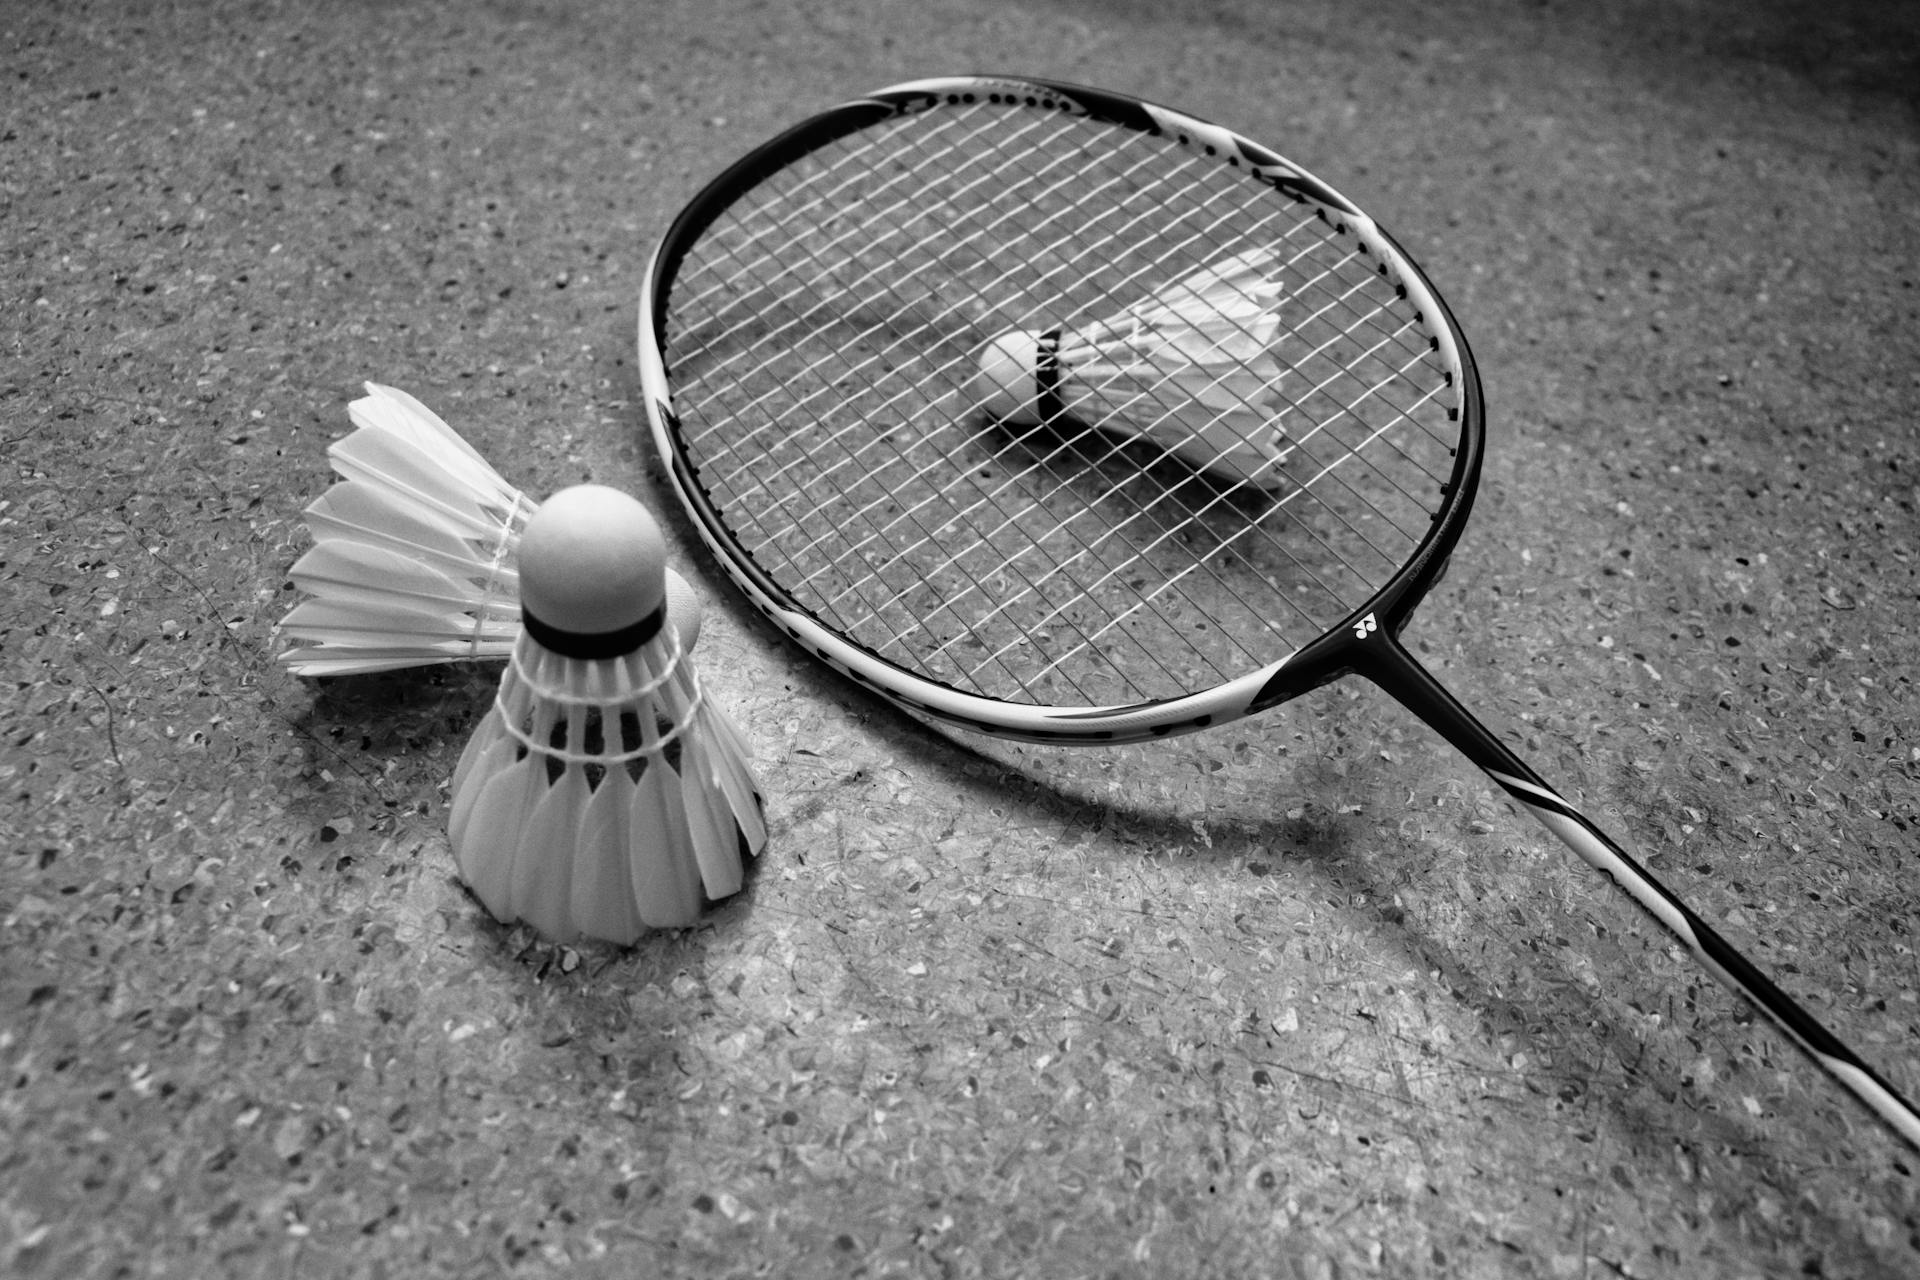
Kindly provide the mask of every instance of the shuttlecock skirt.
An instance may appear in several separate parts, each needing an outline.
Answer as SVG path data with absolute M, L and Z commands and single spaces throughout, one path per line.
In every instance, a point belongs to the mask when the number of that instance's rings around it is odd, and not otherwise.
M 328 450 L 341 480 L 307 508 L 304 518 L 316 545 L 291 568 L 290 577 L 307 597 L 284 618 L 278 630 L 294 643 L 280 658 L 294 674 L 313 676 L 381 671 L 432 663 L 507 656 L 519 632 L 518 580 L 512 551 L 535 504 L 509 484 L 442 420 L 406 393 L 369 383 L 367 396 L 348 407 L 356 430 Z
M 558 656 L 524 635 L 516 645 L 493 707 L 473 736 L 455 771 L 450 836 L 461 876 L 497 920 L 524 921 L 552 941 L 595 938 L 627 945 L 648 928 L 682 927 L 696 922 L 707 902 L 740 890 L 744 858 L 765 846 L 766 832 L 744 737 L 724 711 L 708 701 L 672 627 L 620 659 L 583 660 Z

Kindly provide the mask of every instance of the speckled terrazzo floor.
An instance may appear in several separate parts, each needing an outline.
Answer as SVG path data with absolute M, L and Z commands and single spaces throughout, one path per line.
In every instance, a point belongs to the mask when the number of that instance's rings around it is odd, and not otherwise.
M 1379 215 L 1439 282 L 1476 344 L 1494 443 L 1475 526 L 1409 638 L 1468 701 L 1910 1094 L 1920 1094 L 1919 896 L 1905 874 L 1920 845 L 1920 568 L 1919 22 L 1910 7 L 1865 2 L 1219 4 L 1191 14 L 1142 3 L 827 3 L 791 8 L 709 4 L 13 4 L 0 13 L 0 689 L 0 1273 L 10 1276 L 1187 1276 L 1896 1277 L 1920 1273 L 1920 1163 L 1405 714 L 1366 688 L 1334 687 L 1254 721 L 1149 748 L 1079 753 L 942 737 L 819 672 L 735 601 L 672 510 L 637 408 L 631 321 L 644 255 L 679 203 L 733 155 L 801 114 L 895 79 L 977 67 L 1025 70 L 1141 93 L 1239 128 L 1318 171 Z M 590 477 L 638 491 L 666 517 L 678 562 L 710 599 L 701 670 L 754 739 L 775 834 L 749 890 L 701 926 L 622 950 L 553 948 L 489 921 L 452 879 L 445 783 L 494 679 L 483 669 L 305 684 L 273 665 L 271 632 L 346 403 L 368 377 L 420 394 L 530 492 Z

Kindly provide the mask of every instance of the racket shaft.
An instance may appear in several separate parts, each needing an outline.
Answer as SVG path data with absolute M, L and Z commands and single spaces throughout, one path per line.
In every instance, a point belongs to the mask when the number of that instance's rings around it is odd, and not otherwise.
M 1379 632 L 1359 648 L 1369 658 L 1356 669 L 1441 734 L 1588 864 L 1603 873 L 1687 948 L 1702 967 L 1761 1011 L 1821 1067 L 1916 1149 L 1920 1151 L 1920 1112 L 1851 1050 L 1520 759 L 1471 714 L 1394 640 Z

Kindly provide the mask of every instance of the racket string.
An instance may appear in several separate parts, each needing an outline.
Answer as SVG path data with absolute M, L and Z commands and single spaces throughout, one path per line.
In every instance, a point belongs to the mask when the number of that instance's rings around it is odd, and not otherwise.
M 762 545 L 790 536 L 799 530 L 801 520 L 790 517 L 785 527 L 763 531 Z M 858 452 L 850 452 L 841 459 L 827 466 L 830 471 L 845 468 L 862 468 L 867 461 Z M 937 530 L 928 530 L 922 525 L 920 540 L 906 549 L 911 553 L 916 547 L 937 541 L 948 525 L 944 524 Z M 847 554 L 858 556 L 876 537 L 871 536 L 847 547 Z M 1010 526 L 1018 522 L 1023 512 L 1003 512 L 1001 517 L 1003 525 Z M 970 578 L 966 591 L 978 592 L 985 586 L 979 578 Z M 872 613 L 878 614 L 886 612 L 885 607 L 875 607 L 872 601 L 863 599 L 861 603 Z M 1025 579 L 1024 593 L 1034 591 L 1040 583 L 1031 577 Z M 1067 565 L 1055 564 L 1046 571 L 1049 577 L 1065 571 Z M 1050 620 L 1042 619 L 1033 629 L 1034 635 L 1043 634 Z M 1004 647 L 989 653 L 987 661 L 991 661 L 1005 654 L 1008 650 Z M 847 591 L 857 592 L 866 584 L 864 579 L 849 584 Z M 896 593 L 885 605 L 896 604 L 904 599 L 904 593 Z M 902 519 L 912 520 L 915 514 L 913 507 L 902 512 Z M 949 557 L 946 567 L 950 569 L 960 564 L 959 557 Z M 854 365 L 844 371 L 850 375 L 862 373 L 860 366 Z M 902 631 L 895 633 L 891 641 L 902 639 L 908 632 Z M 869 513 L 865 508 L 856 513 L 865 520 Z M 1118 570 L 1110 567 L 1105 576 L 1112 577 Z M 959 636 L 939 648 L 949 648 Z M 875 534 L 885 535 L 891 530 L 876 530 Z M 1049 666 L 1058 666 L 1058 658 L 1050 661 Z M 830 599 L 829 606 L 837 605 L 840 601 Z M 913 335 L 907 335 L 899 341 L 907 342 Z M 1033 636 L 1022 637 L 1022 642 L 1029 642 Z
M 1256 202 L 1167 140 L 1141 138 L 1117 156 L 1042 111 L 1010 130 L 994 115 L 954 111 L 949 126 L 909 120 L 913 147 L 861 135 L 821 150 L 718 223 L 679 271 L 670 357 L 681 423 L 701 479 L 753 558 L 829 625 L 907 668 L 996 697 L 1112 703 L 1217 683 L 1279 656 L 1335 621 L 1398 568 L 1436 509 L 1447 472 L 1449 387 L 1422 318 L 1318 206 L 1268 197 Z M 1035 433 L 985 425 L 967 390 L 974 348 L 1001 330 L 1084 323 L 1133 307 L 1211 256 L 1268 246 L 1283 293 L 1277 417 L 1284 431 L 1275 489 L 1213 485 L 1113 433 L 1060 423 Z M 1181 388 L 1153 386 L 1141 402 L 1148 414 L 1177 415 Z

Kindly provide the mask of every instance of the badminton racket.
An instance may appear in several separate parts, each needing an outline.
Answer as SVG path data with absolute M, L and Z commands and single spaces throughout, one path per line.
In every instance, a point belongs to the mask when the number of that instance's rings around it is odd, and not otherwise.
M 1210 123 L 1126 96 L 1046 81 L 967 76 L 890 87 L 804 120 L 725 169 L 671 223 L 647 269 L 638 331 L 646 410 L 674 486 L 702 537 L 747 597 L 800 648 L 900 707 L 974 731 L 1045 742 L 1110 743 L 1173 735 L 1233 721 L 1352 674 L 1375 683 L 1438 732 L 1917 1149 L 1920 1112 L 1471 715 L 1401 644 L 1401 630 L 1442 573 L 1471 508 L 1485 446 L 1481 388 L 1466 339 L 1433 285 L 1394 240 L 1345 197 L 1271 150 Z M 1255 464 L 1209 469 L 1196 401 L 1263 428 Z M 1112 317 L 1132 317 L 1131 348 L 1088 374 L 1052 357 Z M 1218 282 L 1253 262 L 1262 272 L 1259 306 L 1222 299 Z M 1060 386 L 1080 376 L 1121 380 L 1115 391 Z

